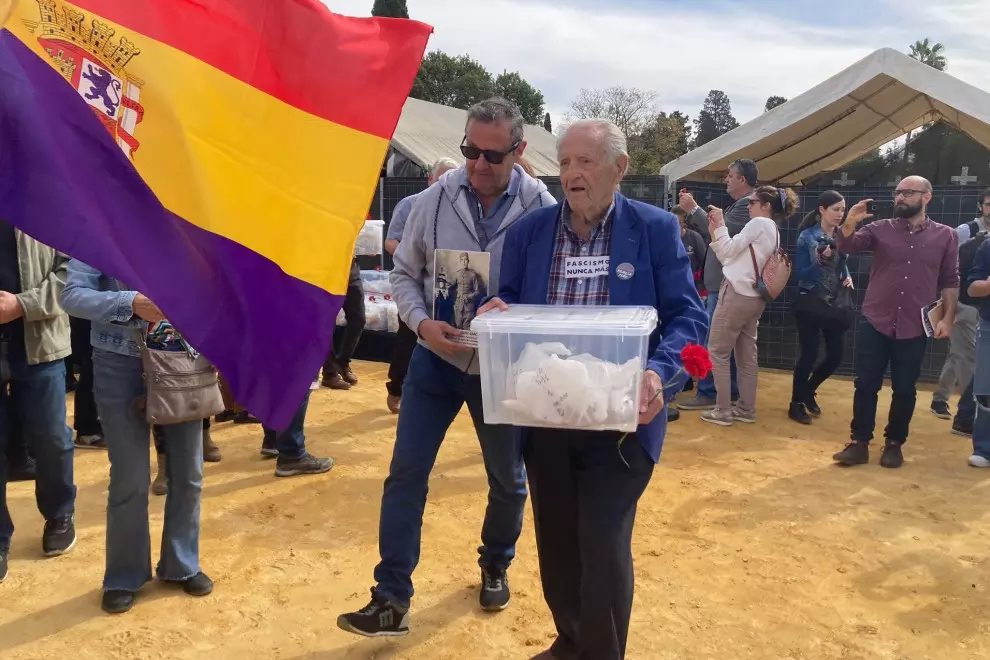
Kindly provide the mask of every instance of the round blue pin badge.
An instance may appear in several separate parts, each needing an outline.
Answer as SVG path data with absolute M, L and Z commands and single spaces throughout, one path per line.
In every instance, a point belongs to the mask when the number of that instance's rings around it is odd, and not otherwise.
M 617 277 L 621 280 L 628 280 L 632 278 L 635 272 L 635 269 L 632 264 L 628 263 L 620 263 L 616 268 L 616 273 Z

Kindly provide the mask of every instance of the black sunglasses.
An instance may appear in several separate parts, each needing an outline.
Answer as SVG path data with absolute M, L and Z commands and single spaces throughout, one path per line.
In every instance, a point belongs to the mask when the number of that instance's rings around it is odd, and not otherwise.
M 468 160 L 478 160 L 483 154 L 486 161 L 493 165 L 501 164 L 506 156 L 514 152 L 519 146 L 521 142 L 516 142 L 507 151 L 502 151 L 487 149 L 483 149 L 465 144 L 466 136 L 460 146 L 460 150 L 463 156 Z

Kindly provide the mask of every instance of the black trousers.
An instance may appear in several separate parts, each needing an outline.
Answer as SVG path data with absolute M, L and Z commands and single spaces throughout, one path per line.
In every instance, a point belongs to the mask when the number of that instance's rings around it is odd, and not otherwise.
M 418 337 L 405 323 L 400 320 L 392 357 L 390 364 L 386 386 L 389 395 L 401 397 L 403 384 L 412 354 L 418 342 Z
M 74 398 L 74 418 L 73 427 L 78 435 L 102 435 L 102 426 L 99 420 L 93 393 L 93 385 L 94 381 L 91 340 L 91 323 L 87 320 L 70 317 L 72 354 L 75 367 L 79 369 L 79 377 Z
M 813 398 L 819 386 L 833 374 L 841 363 L 842 359 L 845 334 L 848 328 L 843 324 L 839 324 L 812 314 L 795 311 L 794 315 L 797 323 L 800 349 L 800 353 L 794 368 L 791 402 L 796 403 L 804 403 Z M 821 362 L 815 367 L 822 339 L 824 339 L 825 355 Z
M 634 581 L 631 541 L 637 505 L 651 478 L 655 464 L 632 433 L 618 447 L 620 433 L 527 429 L 524 454 L 529 480 L 544 597 L 553 616 L 559 636 L 550 650 L 558 660 L 620 660 L 624 658 L 633 599 Z
M 885 372 L 889 364 L 892 390 L 892 397 L 885 437 L 888 442 L 904 444 L 907 439 L 916 401 L 916 387 L 928 342 L 927 336 L 905 339 L 894 339 L 879 332 L 865 319 L 860 325 L 857 337 L 856 374 L 851 435 L 852 441 L 871 442 L 875 428 L 878 394 L 883 385 Z
M 360 276 L 360 269 L 356 261 L 353 260 L 348 285 L 343 305 L 343 309 L 346 321 L 339 350 L 335 351 L 332 343 L 324 367 L 324 377 L 339 373 L 348 367 L 358 344 L 366 323 L 364 292 Z

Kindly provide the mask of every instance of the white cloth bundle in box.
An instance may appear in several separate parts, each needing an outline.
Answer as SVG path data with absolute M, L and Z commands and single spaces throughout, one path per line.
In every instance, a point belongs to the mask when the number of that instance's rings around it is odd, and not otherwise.
M 360 273 L 364 293 L 370 295 L 391 295 L 392 291 L 390 280 L 390 272 L 377 270 L 361 270 Z
M 623 423 L 636 415 L 637 406 L 636 393 L 641 373 L 640 359 L 634 358 L 622 364 L 611 363 L 588 354 L 571 355 L 571 351 L 559 342 L 528 343 L 510 371 L 508 392 L 514 393 L 514 398 L 503 402 L 506 407 L 536 424 L 548 424 L 569 428 L 580 428 Z M 524 425 L 525 419 L 518 422 Z

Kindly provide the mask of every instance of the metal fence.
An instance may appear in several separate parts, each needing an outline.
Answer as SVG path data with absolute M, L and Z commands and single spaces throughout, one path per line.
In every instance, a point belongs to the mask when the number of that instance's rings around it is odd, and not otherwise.
M 796 325 L 789 311 L 791 302 L 797 294 L 796 286 L 792 283 L 783 296 L 768 306 L 761 319 L 758 337 L 760 366 L 765 367 L 792 370 L 799 353 Z M 952 227 L 971 221 L 977 216 L 977 202 L 983 187 L 971 186 L 936 186 L 928 213 L 933 220 Z M 865 187 L 825 187 L 794 188 L 801 200 L 802 213 L 781 227 L 781 242 L 793 253 L 798 236 L 797 227 L 804 212 L 813 209 L 821 192 L 833 188 L 840 190 L 847 200 L 847 206 L 867 198 L 887 202 L 892 201 L 893 186 Z M 690 190 L 702 205 L 713 204 L 723 208 L 732 202 L 721 184 L 682 182 L 676 187 Z M 929 382 L 937 381 L 948 347 L 945 341 L 931 341 L 922 368 L 921 380 Z M 850 256 L 848 263 L 857 291 L 857 301 L 861 305 L 868 281 L 872 258 L 869 253 Z M 857 333 L 855 328 L 846 334 L 844 357 L 838 373 L 844 375 L 853 375 Z
M 760 367 L 792 370 L 799 354 L 796 325 L 790 312 L 790 303 L 798 293 L 792 284 L 781 298 L 769 305 L 761 319 L 758 338 Z M 933 201 L 928 210 L 932 220 L 954 227 L 972 220 L 977 214 L 977 202 L 982 186 L 935 186 Z M 373 217 L 384 218 L 387 230 L 395 206 L 403 198 L 421 191 L 426 187 L 426 180 L 421 178 L 386 178 L 381 181 L 372 210 Z M 661 176 L 634 176 L 622 181 L 622 191 L 627 197 L 655 205 L 669 208 L 672 201 L 666 194 L 666 180 Z M 678 182 L 677 188 L 687 188 L 701 205 L 713 204 L 723 208 L 732 202 L 721 183 Z M 931 382 L 937 380 L 947 349 L 947 342 L 931 342 L 923 364 L 921 380 Z M 850 256 L 849 266 L 855 285 L 860 306 L 868 281 L 872 257 L 868 254 Z M 849 205 L 867 197 L 886 202 L 892 200 L 893 186 L 840 188 Z M 838 373 L 844 375 L 853 375 L 857 332 L 855 327 L 847 333 L 844 357 Z M 815 207 L 819 194 L 830 187 L 795 188 L 801 200 L 802 213 Z M 781 243 L 793 252 L 798 234 L 799 215 L 781 227 Z M 546 176 L 543 180 L 555 198 L 563 198 L 559 178 Z M 392 258 L 386 254 L 380 262 L 363 260 L 362 268 L 381 267 L 386 270 L 392 269 Z

